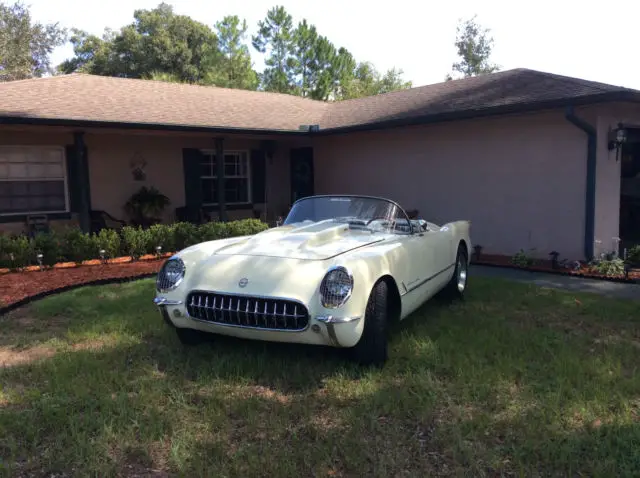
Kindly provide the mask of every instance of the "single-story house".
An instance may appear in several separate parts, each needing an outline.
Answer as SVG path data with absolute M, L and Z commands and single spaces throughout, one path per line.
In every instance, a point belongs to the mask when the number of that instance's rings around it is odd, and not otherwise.
M 127 220 L 122 205 L 143 185 L 155 187 L 172 201 L 163 221 L 193 216 L 200 210 L 210 211 L 214 218 L 228 219 L 258 216 L 270 222 L 285 214 L 294 200 L 313 194 L 346 193 L 386 196 L 437 224 L 465 218 L 472 221 L 472 240 L 488 253 L 510 254 L 533 247 L 542 258 L 554 249 L 570 260 L 589 258 L 603 250 L 611 250 L 622 229 L 628 241 L 640 240 L 638 176 L 640 153 L 640 91 L 526 69 L 516 69 L 347 101 L 323 102 L 289 95 L 80 74 L 0 83 L 0 231 L 20 232 L 31 216 L 44 214 L 53 228 L 73 221 L 88 231 L 96 210 Z M 215 157 L 224 157 L 224 167 L 217 168 Z

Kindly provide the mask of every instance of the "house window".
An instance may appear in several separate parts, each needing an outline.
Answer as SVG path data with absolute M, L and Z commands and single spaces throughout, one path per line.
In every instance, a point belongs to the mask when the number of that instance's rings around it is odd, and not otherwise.
M 224 195 L 226 204 L 247 204 L 251 202 L 250 191 L 250 184 L 249 157 L 248 152 L 244 151 L 225 151 L 224 156 L 224 186 L 225 190 Z M 215 152 L 204 151 L 201 164 L 201 179 L 203 198 L 204 205 L 215 205 L 218 203 L 217 188 L 217 169 L 216 156 Z
M 64 150 L 58 147 L 34 147 L 0 146 L 0 215 L 39 213 L 68 212 L 68 204 Z

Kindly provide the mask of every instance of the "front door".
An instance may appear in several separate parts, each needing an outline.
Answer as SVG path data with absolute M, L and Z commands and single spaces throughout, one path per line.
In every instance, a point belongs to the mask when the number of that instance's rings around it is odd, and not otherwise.
M 291 202 L 292 204 L 297 200 L 306 197 L 314 195 L 314 179 L 313 156 L 313 147 L 305 147 L 303 148 L 295 148 L 290 151 L 290 176 Z

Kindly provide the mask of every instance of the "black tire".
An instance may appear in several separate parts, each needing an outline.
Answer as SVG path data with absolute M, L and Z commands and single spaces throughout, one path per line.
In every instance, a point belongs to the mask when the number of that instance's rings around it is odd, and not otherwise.
M 176 328 L 176 333 L 180 342 L 184 345 L 188 346 L 192 346 L 197 345 L 202 343 L 206 340 L 205 333 L 198 330 L 187 328 Z
M 358 343 L 353 347 L 353 354 L 356 362 L 362 365 L 382 367 L 388 358 L 388 287 L 385 281 L 379 281 L 374 287 L 370 295 L 367 305 L 364 320 L 364 329 L 361 337 Z
M 452 300 L 464 300 L 464 295 L 467 289 L 468 269 L 468 264 L 469 266 L 467 251 L 463 244 L 460 244 L 458 248 L 457 253 L 454 272 L 452 278 L 442 291 L 445 298 Z

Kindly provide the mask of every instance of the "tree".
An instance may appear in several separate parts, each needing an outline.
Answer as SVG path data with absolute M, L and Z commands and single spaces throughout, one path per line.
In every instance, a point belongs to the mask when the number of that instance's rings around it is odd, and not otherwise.
M 402 79 L 402 70 L 393 68 L 382 74 L 378 72 L 372 63 L 368 62 L 363 62 L 358 64 L 352 78 L 346 84 L 342 94 L 342 99 L 351 99 L 381 94 L 402 89 L 411 88 L 412 83 Z
M 267 55 L 265 62 L 266 67 L 261 76 L 262 90 L 284 93 L 290 93 L 294 91 L 294 79 L 296 64 L 293 54 L 293 24 L 291 15 L 280 5 L 269 10 L 265 19 L 258 23 L 258 34 L 252 37 L 252 44 L 257 51 Z
M 455 44 L 460 61 L 453 63 L 452 67 L 453 71 L 458 73 L 465 77 L 469 77 L 499 71 L 500 67 L 490 62 L 490 57 L 493 49 L 494 39 L 489 36 L 490 29 L 481 27 L 476 21 L 476 14 L 473 17 L 465 21 L 459 20 L 457 28 L 457 32 Z M 447 75 L 447 80 L 453 79 L 451 75 Z
M 213 69 L 215 73 L 210 81 L 218 86 L 254 90 L 258 87 L 258 76 L 252 67 L 252 63 L 248 47 L 244 42 L 248 28 L 245 20 L 240 21 L 239 16 L 227 16 L 215 24 L 220 54 L 220 59 Z
M 10 81 L 38 77 L 51 72 L 50 63 L 50 55 L 55 48 L 66 41 L 66 29 L 60 27 L 56 24 L 50 24 L 32 23 L 29 9 L 19 2 L 12 5 L 6 5 L 0 2 L 0 81 Z
M 152 10 L 134 10 L 134 22 L 122 28 L 117 34 L 106 29 L 102 39 L 75 29 L 71 41 L 74 48 L 74 57 L 62 63 L 59 68 L 62 72 L 82 71 L 99 75 L 143 78 L 163 73 L 188 83 L 204 83 L 208 75 L 218 62 L 220 54 L 218 48 L 216 35 L 211 28 L 186 16 L 175 14 L 172 7 L 164 2 Z

